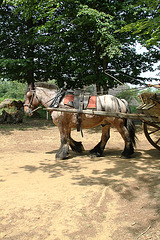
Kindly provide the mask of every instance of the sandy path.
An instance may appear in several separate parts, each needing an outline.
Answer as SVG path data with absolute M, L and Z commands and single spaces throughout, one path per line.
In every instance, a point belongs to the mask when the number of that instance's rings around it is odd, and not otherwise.
M 59 146 L 59 135 L 57 127 L 45 127 L 39 126 L 26 129 L 23 124 L 19 127 L 6 129 L 0 128 L 0 239 L 17 240 L 27 240 L 31 239 L 38 240 L 72 240 L 76 239 L 81 240 L 91 239 L 100 240 L 118 240 L 149 239 L 156 240 L 160 239 L 160 176 L 159 172 L 160 166 L 160 152 L 152 147 L 146 139 L 142 131 L 138 133 L 139 140 L 134 158 L 127 160 L 120 158 L 120 154 L 124 144 L 119 134 L 112 128 L 111 136 L 103 157 L 91 159 L 88 151 L 99 141 L 101 133 L 98 129 L 88 130 L 84 130 L 84 138 L 82 139 L 79 132 L 73 131 L 73 138 L 76 140 L 82 140 L 86 151 L 81 155 L 70 152 L 70 159 L 55 161 L 55 153 Z

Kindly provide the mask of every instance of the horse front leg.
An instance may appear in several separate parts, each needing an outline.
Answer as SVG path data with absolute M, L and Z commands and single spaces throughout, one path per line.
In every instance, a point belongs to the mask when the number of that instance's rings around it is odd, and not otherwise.
M 60 133 L 61 143 L 60 147 L 56 154 L 55 159 L 58 160 L 62 160 L 67 158 L 69 153 L 69 149 L 68 138 L 68 129 L 62 126 L 58 126 L 59 128 Z
M 69 144 L 72 150 L 76 152 L 81 153 L 85 150 L 82 144 L 82 142 L 78 142 L 74 140 L 71 138 L 69 140 Z
M 108 140 L 109 140 L 110 136 L 110 124 L 106 124 L 108 125 L 102 125 L 102 132 L 101 141 L 90 151 L 91 155 L 94 155 L 98 157 L 102 156 L 104 149 Z
M 71 134 L 69 134 L 69 144 L 72 150 L 76 152 L 81 153 L 84 151 L 84 146 L 83 148 L 82 142 L 78 142 L 74 140 L 71 138 Z

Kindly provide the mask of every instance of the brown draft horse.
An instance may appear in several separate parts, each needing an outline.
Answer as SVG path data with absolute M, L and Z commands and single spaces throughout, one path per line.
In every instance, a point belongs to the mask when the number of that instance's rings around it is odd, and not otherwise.
M 102 126 L 102 134 L 100 142 L 90 151 L 91 154 L 97 156 L 101 156 L 103 153 L 106 144 L 110 137 L 110 127 L 113 126 L 118 130 L 122 137 L 125 143 L 124 149 L 121 156 L 128 158 L 134 153 L 135 139 L 135 127 L 133 121 L 129 119 L 125 119 L 114 117 L 99 116 L 95 115 L 83 114 L 81 116 L 81 125 L 82 129 L 88 129 L 100 125 Z M 60 134 L 61 140 L 61 145 L 59 149 L 56 154 L 56 159 L 63 159 L 67 158 L 69 151 L 69 146 L 75 151 L 80 153 L 84 150 L 83 146 L 81 142 L 77 142 L 71 138 L 71 129 L 77 127 L 77 113 L 64 112 L 50 111 L 54 124 L 58 126 Z M 26 91 L 24 107 L 24 112 L 30 117 L 33 113 L 32 111 L 36 108 L 41 104 L 48 109 L 53 99 L 57 94 L 58 90 L 56 86 L 52 84 L 42 83 L 38 85 L 31 84 Z M 100 96 L 97 96 L 97 111 L 116 112 L 128 113 L 130 112 L 128 104 L 125 100 L 121 100 L 111 95 L 104 95 Z M 60 103 L 59 107 L 64 107 L 64 97 Z

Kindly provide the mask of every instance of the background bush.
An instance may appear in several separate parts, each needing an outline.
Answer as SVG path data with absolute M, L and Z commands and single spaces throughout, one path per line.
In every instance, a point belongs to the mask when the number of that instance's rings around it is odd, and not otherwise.
M 16 100 L 14 99 L 23 101 L 24 100 L 24 96 L 26 88 L 26 84 L 22 83 L 19 83 L 15 81 L 11 82 L 12 81 L 1 81 L 0 79 L 0 101 L 1 103 L 4 99 L 9 98 L 14 100 Z

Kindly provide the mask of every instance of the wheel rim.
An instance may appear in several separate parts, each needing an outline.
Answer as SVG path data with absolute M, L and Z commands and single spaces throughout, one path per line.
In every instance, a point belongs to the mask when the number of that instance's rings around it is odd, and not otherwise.
M 143 123 L 143 127 L 145 135 L 147 139 L 151 144 L 153 146 L 157 149 L 160 150 L 160 123 Z

